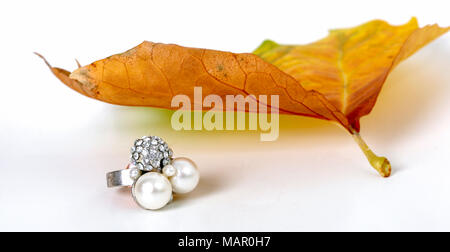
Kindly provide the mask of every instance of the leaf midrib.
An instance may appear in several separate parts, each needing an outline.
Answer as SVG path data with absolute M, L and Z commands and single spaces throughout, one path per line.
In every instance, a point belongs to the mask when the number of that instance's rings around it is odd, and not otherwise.
M 338 50 L 338 55 L 337 66 L 339 71 L 341 75 L 342 83 L 342 87 L 343 91 L 342 92 L 342 99 L 341 112 L 345 115 L 347 109 L 348 103 L 348 77 L 343 68 L 343 61 L 344 53 L 341 45 Z

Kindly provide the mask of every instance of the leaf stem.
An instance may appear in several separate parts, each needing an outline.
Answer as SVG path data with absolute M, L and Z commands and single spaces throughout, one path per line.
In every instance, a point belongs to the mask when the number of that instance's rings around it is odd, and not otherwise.
M 389 160 L 385 157 L 381 157 L 374 154 L 372 150 L 368 147 L 364 140 L 361 137 L 359 133 L 353 130 L 352 134 L 353 138 L 359 146 L 367 158 L 372 167 L 383 177 L 389 177 L 391 174 L 391 166 Z

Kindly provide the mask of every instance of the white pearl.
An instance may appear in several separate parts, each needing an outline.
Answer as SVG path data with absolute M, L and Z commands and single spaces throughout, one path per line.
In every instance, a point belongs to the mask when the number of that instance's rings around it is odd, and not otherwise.
M 142 173 L 139 169 L 135 168 L 131 168 L 129 172 L 130 172 L 130 177 L 131 179 L 136 180 Z
M 194 162 L 187 158 L 175 158 L 172 163 L 172 165 L 176 170 L 176 174 L 169 178 L 172 185 L 172 188 L 175 193 L 179 193 L 181 194 L 190 192 L 195 189 L 198 183 L 200 178 L 200 174 Z
M 162 171 L 164 175 L 168 177 L 172 177 L 172 176 L 176 175 L 177 170 L 171 165 L 166 165 L 163 169 Z
M 146 209 L 154 210 L 159 209 L 163 207 L 170 201 L 172 194 L 172 188 L 171 184 L 167 178 L 161 174 L 156 172 L 149 172 L 139 177 L 139 178 L 135 183 L 132 188 L 132 193 L 135 200 L 140 206 Z

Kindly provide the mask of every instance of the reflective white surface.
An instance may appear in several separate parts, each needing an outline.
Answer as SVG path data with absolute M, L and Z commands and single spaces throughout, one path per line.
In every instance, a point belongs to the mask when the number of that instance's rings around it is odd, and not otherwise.
M 252 231 L 421 230 L 450 230 L 450 130 L 450 35 L 445 35 L 403 63 L 390 75 L 372 113 L 362 120 L 362 135 L 375 152 L 388 157 L 393 165 L 393 176 L 383 180 L 372 170 L 357 146 L 346 132 L 332 124 L 312 119 L 296 117 L 281 117 L 280 138 L 275 142 L 259 143 L 259 132 L 177 132 L 168 128 L 171 113 L 161 110 L 121 107 L 102 103 L 83 97 L 61 84 L 32 52 L 39 51 L 54 65 L 72 70 L 76 67 L 74 57 L 84 64 L 127 50 L 145 40 L 240 52 L 251 51 L 267 38 L 286 43 L 307 43 L 325 36 L 328 28 L 353 26 L 374 18 L 381 18 L 397 24 L 404 23 L 413 15 L 417 15 L 421 24 L 438 22 L 443 25 L 450 25 L 449 8 L 435 8 L 447 4 L 418 1 L 400 2 L 380 1 L 371 6 L 358 1 L 352 3 L 339 1 L 298 3 L 259 3 L 257 12 L 253 1 L 235 1 L 221 2 L 219 11 L 216 3 L 205 1 L 201 3 L 159 1 L 146 4 L 129 1 L 125 3 L 81 1 L 63 6 L 50 1 L 4 2 L 0 2 L 0 20 L 2 28 L 0 71 L 0 230 L 131 231 Z M 194 160 L 201 169 L 202 178 L 196 190 L 189 194 L 176 197 L 173 203 L 157 212 L 144 211 L 135 205 L 128 189 L 107 189 L 105 179 L 106 172 L 125 168 L 129 158 L 129 148 L 136 137 L 150 134 L 162 136 L 173 148 L 176 156 L 185 156 Z

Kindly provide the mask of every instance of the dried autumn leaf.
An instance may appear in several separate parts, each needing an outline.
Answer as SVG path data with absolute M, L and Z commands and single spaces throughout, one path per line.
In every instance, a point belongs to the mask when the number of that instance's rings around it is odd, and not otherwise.
M 337 122 L 352 134 L 371 164 L 382 176 L 387 177 L 391 172 L 391 167 L 387 158 L 376 156 L 367 146 L 359 135 L 359 119 L 370 112 L 387 76 L 398 63 L 412 54 L 426 44 L 449 30 L 435 25 L 418 28 L 417 21 L 413 19 L 403 26 L 392 26 L 383 21 L 373 21 L 354 28 L 334 30 L 325 38 L 312 44 L 283 46 L 271 41 L 265 41 L 253 54 L 247 53 L 239 54 L 205 49 L 187 48 L 176 45 L 145 42 L 127 52 L 115 55 L 80 68 L 71 73 L 62 69 L 52 67 L 46 62 L 54 74 L 64 83 L 81 94 L 106 102 L 121 105 L 157 107 L 171 109 L 171 99 L 178 94 L 184 94 L 193 99 L 193 86 L 201 86 L 205 95 L 214 94 L 224 97 L 228 95 L 279 95 L 279 109 L 280 113 L 308 116 Z

